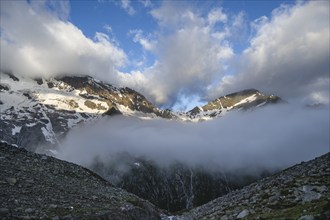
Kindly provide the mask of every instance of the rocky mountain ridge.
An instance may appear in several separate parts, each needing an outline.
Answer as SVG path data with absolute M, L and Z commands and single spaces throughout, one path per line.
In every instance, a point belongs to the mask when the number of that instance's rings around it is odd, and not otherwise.
M 9 73 L 0 73 L 0 140 L 34 151 L 38 146 L 42 145 L 45 151 L 49 153 L 55 153 L 56 146 L 71 128 L 81 123 L 89 121 L 107 115 L 121 114 L 136 117 L 143 119 L 158 118 L 156 117 L 182 121 L 197 122 L 223 116 L 229 111 L 236 109 L 247 109 L 256 108 L 266 104 L 276 103 L 282 100 L 278 97 L 273 95 L 269 96 L 261 94 L 258 90 L 246 90 L 220 97 L 204 106 L 195 108 L 187 112 L 173 112 L 167 109 L 163 110 L 156 107 L 151 103 L 141 94 L 129 88 L 118 88 L 94 79 L 88 76 L 66 76 L 53 79 L 43 79 L 39 78 L 35 79 L 21 76 L 16 76 Z
M 233 109 L 241 109 L 246 110 L 252 108 L 259 107 L 268 104 L 276 103 L 281 101 L 280 97 L 273 95 L 264 95 L 259 91 L 255 89 L 249 89 L 238 92 L 229 94 L 218 98 L 214 100 L 209 102 L 205 105 L 200 107 L 196 107 L 186 113 L 191 118 L 197 118 L 204 117 L 208 118 L 219 117 L 219 115 L 223 114 Z
M 25 77 L 19 77 L 9 74 L 1 73 L 0 88 L 0 140 L 34 151 L 38 145 L 42 145 L 52 150 L 67 133 L 73 127 L 81 123 L 96 119 L 105 115 L 122 114 L 142 118 L 151 118 L 155 117 L 170 118 L 175 118 L 174 114 L 167 110 L 161 110 L 155 107 L 142 95 L 128 88 L 118 88 L 101 82 L 87 76 L 81 77 L 63 77 L 59 79 L 33 79 Z

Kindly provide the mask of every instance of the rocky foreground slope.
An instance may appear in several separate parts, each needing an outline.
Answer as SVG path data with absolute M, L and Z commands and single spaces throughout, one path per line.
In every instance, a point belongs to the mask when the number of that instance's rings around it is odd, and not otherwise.
M 0 219 L 120 219 L 182 219 L 186 220 L 195 219 L 298 219 L 330 219 L 329 207 L 330 199 L 330 153 L 310 161 L 299 164 L 238 190 L 177 216 L 166 216 L 157 208 L 148 202 L 136 196 L 118 188 L 114 188 L 111 184 L 92 172 L 74 164 L 43 155 L 33 153 L 1 143 L 0 148 Z
M 326 219 L 330 219 L 330 153 L 326 154 L 313 160 L 299 164 L 250 185 L 240 190 L 234 191 L 224 196 L 214 200 L 204 205 L 185 213 L 181 216 L 171 217 L 172 220 L 179 219 L 218 219 L 222 220 L 235 219 L 297 219 L 301 220 Z
M 77 165 L 46 156 L 29 152 L 28 151 L 1 143 L 0 148 L 0 219 L 109 219 L 119 220 L 134 219 L 160 219 L 160 211 L 150 203 L 137 197 L 121 189 L 113 187 L 110 183 L 106 181 L 94 173 Z

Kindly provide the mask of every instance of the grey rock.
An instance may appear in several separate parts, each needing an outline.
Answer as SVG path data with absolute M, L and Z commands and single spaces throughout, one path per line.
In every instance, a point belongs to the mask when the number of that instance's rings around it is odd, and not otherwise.
M 17 218 L 21 220 L 27 220 L 36 219 L 34 217 L 28 216 L 18 216 Z
M 220 220 L 229 220 L 228 216 L 226 215 L 225 215 L 221 217 Z
M 25 208 L 25 213 L 29 214 L 34 212 L 35 211 L 31 208 L 27 208 L 26 210 Z
M 301 217 L 297 220 L 314 220 L 315 219 L 314 216 L 310 215 L 306 215 Z
M 73 218 L 71 214 L 61 217 L 61 220 L 72 220 Z
M 0 215 L 4 215 L 8 213 L 9 213 L 9 209 L 7 208 L 0 208 Z
M 303 202 L 310 202 L 314 200 L 320 199 L 321 198 L 321 194 L 314 191 L 315 187 L 313 186 L 307 185 L 305 185 L 301 187 L 301 191 L 304 192 L 303 198 Z
M 242 211 L 237 215 L 236 219 L 237 218 L 240 219 L 244 218 L 249 215 L 249 211 L 246 209 Z
M 52 209 L 56 209 L 58 206 L 54 204 L 50 204 L 49 207 Z
M 321 193 L 322 193 L 328 190 L 328 188 L 324 185 L 320 186 L 315 186 L 315 190 Z
M 6 180 L 9 184 L 13 186 L 14 185 L 17 183 L 17 179 L 13 177 L 7 177 Z
M 32 184 L 34 183 L 34 180 L 28 179 L 27 178 L 26 182 Z

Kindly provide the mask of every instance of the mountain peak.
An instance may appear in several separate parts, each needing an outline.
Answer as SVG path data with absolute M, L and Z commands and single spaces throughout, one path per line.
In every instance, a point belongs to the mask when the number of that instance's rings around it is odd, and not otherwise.
M 272 95 L 268 95 L 262 94 L 259 90 L 255 89 L 248 89 L 222 96 L 214 100 L 209 102 L 203 106 L 198 106 L 187 112 L 188 115 L 192 118 L 201 118 L 205 120 L 211 119 L 215 117 L 221 117 L 227 112 L 233 109 L 241 109 L 245 110 L 263 106 L 263 105 L 276 103 L 281 101 L 280 97 Z
M 227 112 L 234 109 L 252 109 L 266 104 L 277 103 L 280 99 L 279 97 L 265 95 L 254 89 L 249 89 L 219 97 L 203 106 L 199 106 L 185 113 L 177 113 L 167 109 L 163 110 L 156 107 L 141 94 L 130 88 L 126 87 L 118 87 L 96 80 L 89 76 L 63 76 L 52 79 L 30 78 L 1 73 L 1 78 L 0 87 L 1 97 L 0 104 L 1 108 L 0 115 L 1 119 L 0 126 L 1 133 L 0 138 L 5 141 L 11 144 L 15 144 L 22 147 L 30 147 L 38 144 L 51 145 L 56 145 L 59 139 L 63 138 L 70 129 L 80 123 L 88 121 L 106 115 L 112 115 L 121 114 L 125 116 L 134 116 L 142 119 L 149 118 L 163 118 L 175 120 L 195 122 L 221 117 Z M 29 138 L 31 131 L 35 134 Z

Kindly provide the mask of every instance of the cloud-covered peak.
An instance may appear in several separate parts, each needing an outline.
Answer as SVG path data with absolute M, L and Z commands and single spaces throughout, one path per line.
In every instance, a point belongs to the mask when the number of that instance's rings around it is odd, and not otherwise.
M 282 5 L 281 7 L 274 10 L 270 18 L 262 17 L 253 23 L 256 33 L 250 41 L 250 46 L 240 55 L 236 56 L 233 65 L 236 71 L 236 75 L 226 76 L 210 92 L 210 97 L 217 97 L 219 93 L 224 93 L 242 88 L 257 88 L 270 93 L 275 93 L 283 97 L 290 99 L 306 99 L 318 97 L 316 101 L 329 100 L 329 2 L 325 1 L 311 1 L 300 3 L 300 2 L 293 6 Z
M 154 2 L 140 1 L 102 2 L 102 6 L 121 7 L 129 13 L 118 10 L 126 18 L 119 21 L 126 37 L 117 34 L 118 26 L 112 20 L 118 20 L 117 14 L 113 14 L 89 37 L 70 20 L 70 4 L 66 1 L 1 1 L 1 69 L 23 74 L 49 76 L 60 74 L 88 74 L 112 84 L 131 87 L 140 92 L 157 105 L 165 107 L 177 106 L 190 100 L 195 102 L 211 100 L 225 94 L 248 88 L 256 88 L 268 93 L 274 93 L 286 99 L 313 100 L 313 102 L 329 102 L 329 1 L 301 1 L 275 8 L 270 15 L 265 15 L 250 21 L 248 11 L 227 9 L 224 4 L 205 4 L 187 1 L 172 1 Z M 151 21 L 147 25 L 140 22 L 143 16 Z
M 136 77 L 136 74 L 123 75 L 124 78 L 130 78 L 126 82 L 132 82 L 132 87 L 138 86 L 137 90 L 141 91 L 158 104 L 171 107 L 183 97 L 204 94 L 208 85 L 218 77 L 224 76 L 224 65 L 226 61 L 233 56 L 233 51 L 230 45 L 223 39 L 221 40 L 215 36 L 220 32 L 212 27 L 216 22 L 223 22 L 227 19 L 227 15 L 222 12 L 219 8 L 212 10 L 207 14 L 203 15 L 196 8 L 186 7 L 188 2 L 172 2 L 164 1 L 159 7 L 152 10 L 151 15 L 157 20 L 159 28 L 154 34 L 157 38 L 152 46 L 142 37 L 140 32 L 137 32 L 133 40 L 139 42 L 147 51 L 150 47 L 158 59 L 153 66 L 147 68 L 142 71 L 143 77 Z M 139 80 L 143 80 L 143 82 L 135 82 Z

